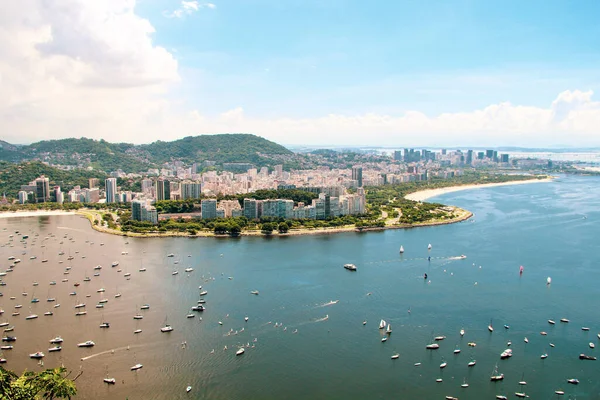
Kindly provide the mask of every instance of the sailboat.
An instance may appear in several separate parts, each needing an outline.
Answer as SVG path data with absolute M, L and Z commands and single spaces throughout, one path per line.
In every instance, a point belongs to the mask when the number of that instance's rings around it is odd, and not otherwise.
M 173 330 L 172 326 L 167 323 L 167 318 L 165 318 L 165 322 L 163 327 L 161 328 L 161 332 L 166 333 L 173 331 Z
M 430 244 L 428 244 L 428 250 L 431 250 L 432 249 L 432 245 Z
M 386 326 L 387 324 L 385 320 L 381 319 L 379 326 L 379 329 L 383 329 L 387 327 Z
M 391 324 L 388 324 L 386 328 L 386 334 L 391 335 L 392 331 Z
M 108 371 L 108 365 L 106 365 L 106 376 L 103 380 L 103 382 L 109 384 L 109 385 L 116 384 L 116 379 L 114 378 L 109 378 Z
M 499 374 L 498 371 L 498 365 L 496 364 L 493 372 L 490 378 L 491 381 L 499 381 L 504 379 L 504 374 Z
M 399 251 L 400 254 L 403 254 L 404 253 L 404 249 L 402 245 L 401 244 Z
M 492 319 L 491 318 L 490 323 L 488 326 L 488 330 L 489 332 L 493 332 L 494 330 L 492 323 Z

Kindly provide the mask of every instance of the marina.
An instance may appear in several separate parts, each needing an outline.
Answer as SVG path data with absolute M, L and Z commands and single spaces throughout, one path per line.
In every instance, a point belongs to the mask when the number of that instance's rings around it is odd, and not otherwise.
M 589 183 L 600 179 L 565 178 L 565 182 L 452 193 L 436 200 L 474 210 L 474 222 L 428 228 L 316 237 L 310 236 L 284 239 L 200 240 L 173 238 L 138 239 L 104 235 L 90 229 L 88 221 L 72 215 L 0 220 L 0 254 L 4 269 L 21 259 L 2 279 L 0 309 L 11 310 L 22 302 L 21 314 L 13 317 L 10 310 L 0 316 L 3 327 L 13 327 L 1 354 L 8 369 L 37 371 L 63 364 L 72 371 L 85 371 L 77 381 L 80 399 L 140 398 L 260 398 L 266 386 L 276 391 L 297 393 L 291 398 L 322 397 L 367 398 L 401 391 L 409 398 L 512 398 L 517 393 L 534 398 L 551 398 L 563 394 L 585 398 L 593 393 L 597 366 L 595 349 L 600 331 L 600 315 L 588 297 L 595 295 L 599 273 L 583 250 L 593 248 L 600 214 L 599 193 L 589 200 Z M 171 275 L 179 258 L 195 270 L 192 274 Z M 359 370 L 367 377 L 341 385 L 346 371 Z M 55 301 L 30 303 L 34 291 Z M 344 264 L 357 265 L 356 274 L 343 271 Z M 312 384 L 326 375 L 328 379 L 319 390 Z M 70 282 L 59 280 L 68 265 Z M 115 263 L 122 269 L 93 267 Z M 54 315 L 41 316 L 51 308 Z M 578 209 L 570 205 L 579 198 Z M 537 251 L 542 242 L 545 252 Z M 14 234 L 17 230 L 29 239 Z

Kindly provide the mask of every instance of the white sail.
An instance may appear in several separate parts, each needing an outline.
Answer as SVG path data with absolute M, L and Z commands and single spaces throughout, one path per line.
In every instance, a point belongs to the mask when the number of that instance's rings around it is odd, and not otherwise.
M 379 329 L 383 329 L 385 328 L 387 324 L 385 320 L 382 319 L 380 322 L 379 327 Z

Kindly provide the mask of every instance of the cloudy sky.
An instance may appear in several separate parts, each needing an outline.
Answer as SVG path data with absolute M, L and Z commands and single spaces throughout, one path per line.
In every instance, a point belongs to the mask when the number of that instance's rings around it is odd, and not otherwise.
M 481 1 L 477 0 L 410 1 L 398 0 L 189 0 L 1 0 L 0 5 L 0 139 L 15 143 L 28 143 L 44 139 L 83 137 L 140 143 L 206 133 L 249 132 L 285 144 L 423 146 L 479 145 L 600 146 L 600 1 L 526 0 Z

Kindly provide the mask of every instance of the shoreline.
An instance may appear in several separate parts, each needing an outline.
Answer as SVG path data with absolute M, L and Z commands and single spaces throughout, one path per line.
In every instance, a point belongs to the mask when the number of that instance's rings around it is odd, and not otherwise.
M 516 185 L 538 183 L 552 182 L 555 178 L 551 177 L 540 179 L 534 178 L 534 179 L 504 182 L 496 183 L 472 184 L 453 186 L 441 188 L 422 190 L 405 195 L 405 199 L 421 202 L 444 194 L 451 193 L 459 191 L 502 186 Z
M 448 206 L 453 208 L 457 214 L 456 218 L 445 220 L 440 220 L 414 224 L 405 224 L 387 225 L 383 227 L 374 227 L 358 228 L 353 225 L 340 227 L 331 227 L 310 229 L 306 228 L 296 229 L 291 229 L 286 233 L 280 233 L 274 230 L 272 234 L 266 235 L 259 230 L 242 231 L 239 236 L 232 236 L 228 234 L 218 235 L 208 231 L 198 232 L 193 236 L 186 232 L 169 231 L 160 233 L 158 232 L 140 233 L 134 232 L 125 232 L 94 224 L 94 220 L 101 220 L 100 213 L 90 210 L 65 211 L 61 210 L 26 211 L 6 212 L 0 213 L 0 219 L 13 218 L 19 218 L 43 216 L 80 216 L 88 219 L 91 228 L 98 232 L 120 236 L 144 238 L 165 237 L 206 238 L 221 238 L 256 237 L 268 238 L 313 235 L 325 235 L 341 233 L 364 233 L 376 231 L 383 231 L 391 229 L 407 229 L 431 226 L 445 225 L 462 222 L 474 216 L 470 211 L 462 209 L 458 207 Z

